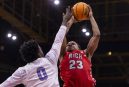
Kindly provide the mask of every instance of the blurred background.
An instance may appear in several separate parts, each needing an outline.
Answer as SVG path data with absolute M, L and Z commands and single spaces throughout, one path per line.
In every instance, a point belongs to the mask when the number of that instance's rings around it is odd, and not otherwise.
M 19 50 L 20 46 L 23 42 L 32 39 L 36 39 L 41 46 L 44 52 L 44 53 L 48 52 L 53 42 L 55 35 L 57 32 L 61 24 L 62 20 L 62 12 L 64 12 L 66 7 L 69 5 L 72 7 L 75 3 L 82 1 L 87 3 L 90 4 L 93 10 L 94 14 L 94 16 L 99 26 L 101 33 L 101 37 L 100 41 L 99 46 L 92 59 L 93 69 L 93 75 L 94 77 L 97 81 L 96 87 L 129 87 L 129 0 L 0 0 L 0 83 L 1 83 L 5 80 L 19 67 L 25 65 L 25 62 L 22 61 L 19 54 Z M 92 35 L 90 22 L 88 21 L 84 21 L 73 25 L 70 30 L 70 31 L 67 36 L 68 40 L 74 40 L 79 43 L 82 49 L 86 48 L 88 42 Z M 19 85 L 16 87 L 24 87 L 23 85 Z M 61 85 L 62 87 L 62 81 L 61 83 L 60 81 Z

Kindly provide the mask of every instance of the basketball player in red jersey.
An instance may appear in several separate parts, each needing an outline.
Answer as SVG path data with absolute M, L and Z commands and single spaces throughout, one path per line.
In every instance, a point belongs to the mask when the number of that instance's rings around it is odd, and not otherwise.
M 89 19 L 91 23 L 93 34 L 93 35 L 90 40 L 88 44 L 86 49 L 85 50 L 81 50 L 79 47 L 79 46 L 75 41 L 71 41 L 67 43 L 65 38 L 63 43 L 60 57 L 60 75 L 61 79 L 65 82 L 64 83 L 63 87 L 95 87 L 95 82 L 96 82 L 94 78 L 92 76 L 91 65 L 92 67 L 91 61 L 91 57 L 92 59 L 93 54 L 97 48 L 98 47 L 98 43 L 100 38 L 100 32 L 97 24 L 93 16 L 93 13 L 91 7 L 89 6 L 90 11 L 89 14 Z M 70 20 L 69 23 L 69 27 L 71 26 L 74 21 L 75 20 Z M 68 45 L 65 45 L 66 44 Z

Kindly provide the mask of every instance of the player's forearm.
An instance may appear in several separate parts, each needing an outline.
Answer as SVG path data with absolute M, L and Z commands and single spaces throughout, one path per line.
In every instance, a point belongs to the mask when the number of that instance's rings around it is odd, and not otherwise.
M 99 37 L 100 35 L 100 31 L 96 22 L 93 16 L 91 16 L 90 19 L 91 24 L 93 33 L 93 36 L 95 36 Z
M 63 43 L 61 47 L 60 57 L 61 56 L 64 54 L 67 43 L 66 34 L 64 38 L 63 41 Z M 74 18 L 72 16 L 71 18 L 67 23 L 67 29 L 66 33 L 68 32 L 74 22 Z
M 11 77 L 9 78 L 1 84 L 0 83 L 0 87 L 13 87 L 17 85 L 17 84 L 14 80 L 10 80 Z
M 61 49 L 60 56 L 64 55 L 67 43 L 67 40 L 65 35 L 62 46 L 61 45 Z
M 53 63 L 57 64 L 57 62 L 59 58 L 61 47 L 61 46 L 63 42 L 64 37 L 66 33 L 67 27 L 63 25 L 62 24 L 59 30 L 56 35 L 54 42 L 52 45 L 52 47 L 48 53 L 47 52 L 46 57 L 50 59 L 52 62 L 53 60 Z
M 55 49 L 59 55 L 59 52 L 61 48 L 61 46 L 63 42 L 63 40 L 65 36 L 67 29 L 67 27 L 63 25 L 61 25 L 60 28 L 57 33 L 53 44 L 52 47 L 52 49 Z
M 67 26 L 67 32 L 68 32 L 74 22 L 74 17 L 70 17 L 72 18 L 68 21 Z
M 54 43 L 62 43 L 65 35 L 66 33 L 67 27 L 63 25 L 62 24 L 58 32 L 57 33 L 55 38 Z
M 52 46 L 52 49 L 50 50 L 54 50 L 55 54 L 56 54 L 56 58 L 59 58 L 60 50 L 61 50 L 61 46 L 63 42 L 64 37 L 66 33 L 67 27 L 63 25 L 62 25 L 59 30 L 57 34 L 56 35 L 54 42 Z
M 67 29 L 66 34 L 68 32 L 74 22 L 74 18 L 72 16 L 71 19 L 67 22 L 64 20 L 62 23 L 62 25 L 67 26 Z

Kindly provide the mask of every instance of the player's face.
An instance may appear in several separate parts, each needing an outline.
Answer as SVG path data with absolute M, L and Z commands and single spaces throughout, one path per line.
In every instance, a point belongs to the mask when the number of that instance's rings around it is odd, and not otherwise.
M 75 41 L 72 41 L 68 42 L 68 43 L 66 47 L 66 51 L 70 51 L 77 50 L 79 49 L 78 45 Z

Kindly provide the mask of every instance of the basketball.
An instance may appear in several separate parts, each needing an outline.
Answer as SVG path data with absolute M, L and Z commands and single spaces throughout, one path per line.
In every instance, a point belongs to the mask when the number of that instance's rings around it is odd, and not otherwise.
M 73 15 L 77 21 L 88 20 L 89 10 L 88 4 L 87 4 L 83 2 L 79 2 L 75 4 L 72 8 Z

